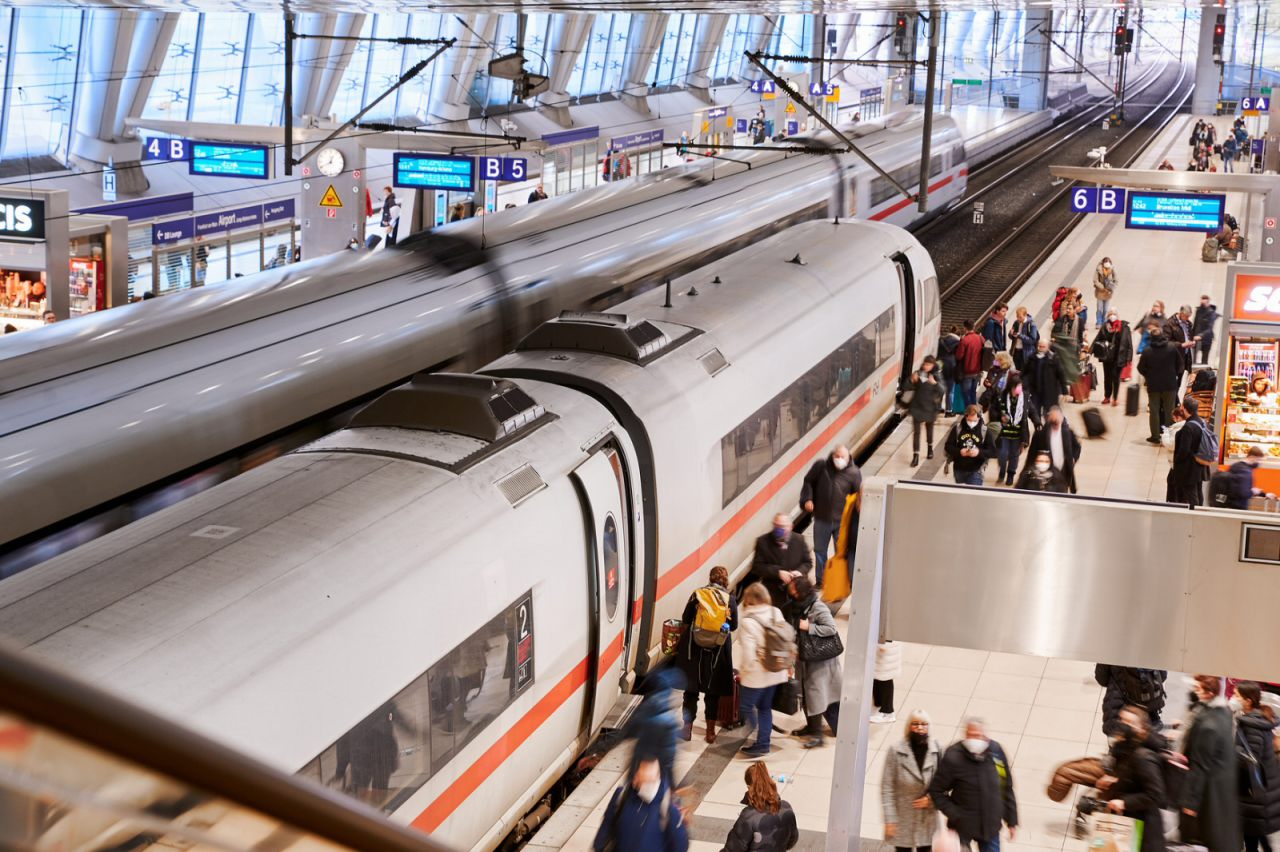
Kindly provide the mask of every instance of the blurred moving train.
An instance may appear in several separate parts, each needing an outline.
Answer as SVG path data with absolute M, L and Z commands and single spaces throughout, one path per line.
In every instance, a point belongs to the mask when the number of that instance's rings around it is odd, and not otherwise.
M 612 313 L 566 312 L 531 331 L 513 351 L 475 374 L 419 375 L 359 410 L 345 429 L 0 583 L 0 637 L 79 677 L 283 769 L 338 787 L 460 848 L 493 849 L 566 770 L 657 651 L 659 624 L 680 614 L 688 595 L 717 563 L 739 578 L 775 511 L 793 511 L 807 465 L 838 442 L 863 447 L 890 418 L 900 377 L 938 342 L 939 304 L 932 260 L 909 233 L 877 222 L 799 224 L 674 281 L 672 308 L 656 290 L 623 302 Z
M 737 152 L 440 228 L 406 239 L 394 250 L 339 254 L 94 315 L 0 340 L 0 577 L 7 576 L 334 429 L 334 416 L 421 371 L 475 368 L 511 349 L 528 331 L 563 309 L 602 309 L 801 221 L 851 215 L 905 225 L 919 218 L 914 205 L 853 154 L 821 156 L 765 149 Z M 848 129 L 864 150 L 908 188 L 917 184 L 921 122 L 901 115 L 897 124 L 870 122 Z M 929 175 L 931 206 L 939 211 L 963 195 L 968 171 L 962 137 L 950 117 L 936 118 Z M 832 147 L 835 136 L 820 134 L 788 140 L 813 147 Z

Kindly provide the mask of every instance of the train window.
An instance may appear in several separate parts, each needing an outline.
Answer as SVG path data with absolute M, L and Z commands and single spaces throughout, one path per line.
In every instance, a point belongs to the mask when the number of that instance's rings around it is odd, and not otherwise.
M 938 285 L 936 276 L 930 276 L 921 282 L 921 300 L 923 320 L 927 322 L 940 314 L 940 307 Z
M 929 172 L 930 178 L 940 175 L 943 171 L 943 160 L 941 155 L 934 155 L 931 159 Z
M 362 720 L 298 773 L 319 783 L 335 787 L 371 805 L 389 812 L 398 808 L 532 684 L 534 676 L 532 593 L 528 592 L 453 649 L 428 670 Z
M 606 515 L 602 532 L 603 548 L 603 560 L 606 612 L 607 618 L 611 622 L 615 619 L 620 589 L 618 531 L 613 514 Z
M 895 357 L 895 326 L 894 309 L 890 308 L 804 373 L 789 386 L 722 438 L 722 500 L 726 506 L 742 493 L 816 424 L 834 410 L 881 367 Z

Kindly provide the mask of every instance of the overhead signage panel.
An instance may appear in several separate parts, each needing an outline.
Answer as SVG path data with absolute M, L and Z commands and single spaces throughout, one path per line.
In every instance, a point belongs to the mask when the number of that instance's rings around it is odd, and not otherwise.
M 462 191 L 471 191 L 475 190 L 476 163 L 473 157 L 396 152 L 393 156 L 393 186 L 405 188 Z
M 45 205 L 43 200 L 28 198 L 14 198 L 0 197 L 0 240 L 21 241 L 40 241 L 45 239 Z
M 1222 228 L 1225 208 L 1225 194 L 1176 193 L 1132 190 L 1128 193 L 1128 201 L 1126 209 L 1126 228 L 1168 231 L 1216 232 Z
M 527 162 L 526 158 L 504 157 L 479 157 L 479 177 L 486 181 L 520 181 L 525 179 L 527 175 Z
M 1121 214 L 1125 212 L 1126 206 L 1126 190 L 1108 187 L 1077 187 L 1071 191 L 1070 200 L 1071 211 L 1075 213 L 1100 213 Z
M 189 173 L 194 175 L 264 179 L 270 178 L 270 152 L 267 146 L 201 142 L 190 142 L 189 147 Z
M 1233 297 L 1230 316 L 1230 320 L 1257 323 L 1280 324 L 1280 275 L 1250 274 L 1236 272 Z

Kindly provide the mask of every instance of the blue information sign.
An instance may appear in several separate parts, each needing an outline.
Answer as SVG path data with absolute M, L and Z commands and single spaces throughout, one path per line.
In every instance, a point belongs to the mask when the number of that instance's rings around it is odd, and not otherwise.
M 408 153 L 397 153 L 393 154 L 393 185 L 397 187 L 465 191 L 473 191 L 475 187 L 476 165 L 474 158 L 462 156 Z
M 776 93 L 776 84 L 773 80 L 762 79 L 751 82 L 749 90 L 754 93 L 766 94 L 767 93 Z
M 189 142 L 189 173 L 195 175 L 236 177 L 241 178 L 268 179 L 270 175 L 270 152 L 267 146 L 204 142 Z
M 1170 193 L 1133 190 L 1129 192 L 1126 213 L 1126 228 L 1172 231 L 1216 232 L 1222 228 L 1225 206 L 1225 194 Z
M 143 144 L 144 159 L 148 161 L 182 161 L 188 159 L 188 140 L 176 137 L 167 138 L 163 137 L 143 137 Z
M 1269 97 L 1245 97 L 1240 100 L 1239 105 L 1242 112 L 1247 111 L 1251 111 L 1264 112 L 1269 111 Z
M 1071 211 L 1077 213 L 1100 213 L 1121 214 L 1125 212 L 1126 190 L 1107 187 L 1103 188 L 1095 187 L 1077 187 L 1071 191 L 1070 199 Z

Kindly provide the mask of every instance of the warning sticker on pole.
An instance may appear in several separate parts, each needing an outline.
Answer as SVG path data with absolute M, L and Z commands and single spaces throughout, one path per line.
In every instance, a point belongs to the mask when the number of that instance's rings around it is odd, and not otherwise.
M 338 194 L 333 185 L 330 184 L 319 203 L 322 208 L 342 208 L 343 204 Z

